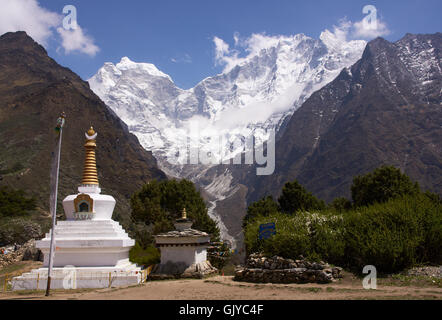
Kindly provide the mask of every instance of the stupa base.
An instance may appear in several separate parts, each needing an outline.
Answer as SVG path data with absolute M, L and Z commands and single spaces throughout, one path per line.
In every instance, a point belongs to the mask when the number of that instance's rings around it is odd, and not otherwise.
M 184 263 L 176 262 L 170 262 L 161 264 L 155 265 L 152 270 L 151 274 L 149 275 L 149 279 L 154 280 L 172 279 L 183 278 L 190 278 L 201 279 L 205 277 L 213 274 L 218 273 L 218 269 L 212 266 L 209 261 L 203 261 L 198 263 L 194 263 L 189 266 Z
M 94 288 L 103 288 L 123 286 L 136 285 L 144 282 L 146 278 L 146 272 L 132 263 L 128 262 L 122 265 L 111 267 L 76 267 L 53 268 L 51 275 L 51 289 L 71 289 Z M 47 285 L 47 268 L 40 268 L 24 274 L 11 280 L 12 291 L 23 290 L 45 290 Z

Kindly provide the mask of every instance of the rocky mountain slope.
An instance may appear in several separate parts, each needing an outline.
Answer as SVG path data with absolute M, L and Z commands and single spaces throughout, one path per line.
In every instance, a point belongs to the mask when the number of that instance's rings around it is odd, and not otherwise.
M 309 190 L 322 199 L 329 201 L 338 196 L 350 197 L 350 185 L 354 176 L 366 173 L 383 164 L 393 165 L 401 169 L 414 180 L 418 181 L 422 188 L 442 193 L 442 34 L 418 35 L 408 34 L 393 44 L 379 37 L 368 43 L 361 59 L 350 68 L 344 69 L 336 79 L 315 93 L 294 113 L 276 146 L 276 169 L 274 175 L 256 178 L 250 175 L 242 182 L 249 186 L 248 200 L 253 201 L 267 194 L 277 195 L 285 182 L 296 178 Z
M 136 137 L 128 131 L 127 127 L 89 88 L 89 84 L 68 69 L 61 66 L 48 56 L 44 48 L 35 42 L 24 32 L 2 34 L 0 41 L 0 184 L 22 189 L 37 198 L 39 207 L 44 211 L 48 211 L 49 201 L 49 188 L 50 158 L 53 147 L 55 122 L 61 112 L 65 112 L 67 117 L 63 137 L 61 156 L 59 195 L 59 201 L 76 190 L 81 181 L 84 156 L 84 133 L 92 124 L 98 133 L 97 163 L 100 185 L 104 193 L 113 195 L 117 200 L 116 216 L 128 220 L 130 212 L 128 200 L 131 194 L 152 178 L 164 179 L 165 175 L 157 166 L 156 159 L 140 145 Z

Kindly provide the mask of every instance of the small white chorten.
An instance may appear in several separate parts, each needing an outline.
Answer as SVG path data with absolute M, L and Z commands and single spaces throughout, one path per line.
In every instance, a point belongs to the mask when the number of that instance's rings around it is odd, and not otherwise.
M 161 260 L 160 264 L 155 266 L 152 271 L 151 278 L 166 278 L 170 277 L 181 278 L 200 278 L 206 275 L 219 271 L 211 265 L 207 258 L 207 248 L 210 242 L 210 238 L 208 234 L 199 230 L 191 229 L 193 222 L 187 218 L 185 207 L 182 213 L 182 217 L 176 220 L 175 226 L 176 230 L 156 235 L 155 238 L 156 245 L 160 248 L 161 256 Z
M 55 289 L 60 288 L 68 289 L 73 288 L 100 288 L 114 286 L 138 284 L 142 281 L 141 269 L 129 261 L 129 250 L 134 244 L 134 240 L 130 239 L 119 223 L 111 219 L 116 202 L 112 196 L 100 194 L 101 190 L 99 186 L 96 165 L 95 153 L 97 132 L 91 127 L 87 133 L 85 146 L 86 152 L 82 183 L 78 188 L 78 194 L 68 196 L 62 201 L 67 221 L 58 221 L 55 230 L 55 250 L 51 280 L 51 288 Z M 50 236 L 50 231 L 44 239 L 36 242 L 36 247 L 41 249 L 44 255 L 44 268 L 35 269 L 12 280 L 12 290 L 35 289 L 45 289 L 46 285 L 49 260 Z

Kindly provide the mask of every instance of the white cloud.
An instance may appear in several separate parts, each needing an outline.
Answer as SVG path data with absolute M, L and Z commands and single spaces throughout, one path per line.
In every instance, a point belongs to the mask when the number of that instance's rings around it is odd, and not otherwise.
M 243 58 L 238 58 L 239 51 L 235 50 L 231 50 L 228 44 L 223 40 L 215 36 L 213 39 L 215 46 L 215 65 L 225 65 L 224 72 L 228 71 L 246 59 Z
M 214 57 L 218 60 L 223 58 L 223 56 L 229 53 L 229 45 L 223 40 L 215 36 L 213 39 L 213 41 L 215 45 L 215 54 L 217 55 Z
M 249 37 L 245 38 L 241 38 L 238 32 L 234 32 L 233 37 L 234 43 L 232 48 L 221 38 L 214 36 L 212 40 L 215 46 L 215 65 L 220 65 L 224 66 L 223 72 L 228 72 L 236 66 L 241 64 L 259 54 L 261 50 L 277 46 L 280 41 L 292 41 L 295 36 L 288 36 L 280 35 L 270 36 L 263 33 L 259 33 L 253 34 Z M 346 18 L 340 19 L 338 25 L 333 26 L 332 31 L 326 30 L 321 34 L 320 38 L 326 43 L 328 47 L 339 51 L 343 49 L 350 40 L 354 39 L 365 40 L 369 40 L 379 36 L 384 36 L 390 34 L 387 24 L 377 16 L 375 24 L 367 23 L 363 20 L 354 23 Z
M 56 13 L 47 10 L 39 6 L 39 3 L 35 0 L 0 0 L 0 34 L 8 32 L 25 31 L 36 41 L 45 46 L 47 45 L 47 41 L 53 34 L 53 29 L 62 22 L 62 16 Z
M 73 52 L 80 52 L 86 54 L 90 56 L 95 56 L 99 49 L 94 43 L 94 40 L 89 35 L 88 36 L 78 24 L 76 29 L 67 30 L 61 27 L 57 28 L 57 31 L 61 37 L 62 41 L 61 44 L 66 54 L 69 54 Z
M 241 39 L 239 33 L 235 32 L 233 36 L 235 48 L 231 49 L 229 45 L 222 39 L 215 36 L 213 40 L 215 47 L 215 65 L 225 65 L 223 72 L 226 72 L 255 56 L 263 49 L 267 49 L 277 45 L 279 41 L 283 40 L 288 37 L 280 36 L 268 36 L 264 34 L 252 34 L 249 38 Z M 242 53 L 243 57 L 239 57 Z
M 287 39 L 289 37 L 279 36 L 268 36 L 263 33 L 259 34 L 253 34 L 248 38 L 240 42 L 246 49 L 250 56 L 254 56 L 258 54 L 261 50 L 266 49 L 277 46 L 279 42 Z
M 172 58 L 170 60 L 174 63 L 192 63 L 192 59 L 190 55 L 186 53 L 184 55 L 180 55 Z
M 235 46 L 236 46 L 238 45 L 240 40 L 239 36 L 239 32 L 234 32 L 233 39 L 234 37 Z
M 387 26 L 385 22 L 384 22 L 378 18 L 375 24 L 368 24 L 366 23 L 362 20 L 354 23 L 353 26 L 353 32 L 352 36 L 356 38 L 368 39 L 372 39 L 377 37 L 381 37 L 390 34 L 390 31 Z
M 264 33 L 256 33 L 242 39 L 237 31 L 233 35 L 234 44 L 232 49 L 223 39 L 216 36 L 212 39 L 215 46 L 215 65 L 220 65 L 224 66 L 223 72 L 228 72 L 236 66 L 248 61 L 259 54 L 263 50 L 278 46 L 279 42 L 291 42 L 296 41 L 296 38 L 302 35 L 267 35 Z M 354 26 L 352 22 L 345 19 L 340 19 L 338 26 L 334 25 L 332 31 L 326 30 L 322 33 L 320 38 L 325 42 L 329 48 L 333 48 L 336 50 L 340 50 L 348 44 L 350 40 L 347 38 L 352 38 L 352 34 Z
M 338 25 L 333 25 L 332 31 L 327 29 L 323 31 L 320 35 L 320 40 L 326 45 L 329 50 L 333 50 L 339 52 L 345 51 L 348 45 L 353 45 L 356 43 L 353 41 L 349 41 L 348 39 L 351 33 L 352 23 L 345 18 L 340 20 Z M 362 41 L 364 44 L 365 46 L 365 41 Z
M 288 107 L 293 105 L 293 102 L 297 100 L 302 93 L 303 87 L 298 84 L 295 84 L 283 92 L 282 92 L 270 103 L 267 101 L 255 101 L 241 108 L 233 109 L 229 109 L 220 113 L 217 120 L 213 124 L 216 128 L 216 130 L 229 130 L 251 123 L 265 122 L 273 114 L 286 111 Z
M 63 15 L 56 12 L 49 11 L 41 6 L 37 0 L 0 0 L 0 35 L 7 32 L 24 31 L 36 41 L 47 48 L 49 39 L 61 40 L 61 46 L 64 50 L 65 54 L 69 54 L 76 51 L 93 56 L 100 50 L 92 38 L 84 32 L 77 23 L 77 30 L 66 30 L 62 28 Z M 56 52 L 61 52 L 58 48 Z M 58 33 L 58 38 L 55 29 Z
M 329 48 L 333 48 L 336 50 L 342 50 L 343 46 L 351 40 L 370 40 L 377 37 L 387 35 L 391 33 L 387 26 L 385 22 L 378 18 L 375 24 L 367 24 L 364 20 L 358 21 L 354 23 L 346 18 L 340 20 L 338 26 L 334 25 L 332 32 L 327 29 L 321 33 L 320 38 Z
M 352 27 L 352 22 L 345 18 L 340 20 L 338 26 L 334 25 L 333 26 L 333 31 L 332 33 L 335 39 L 340 42 L 344 42 L 347 41 L 347 38 Z

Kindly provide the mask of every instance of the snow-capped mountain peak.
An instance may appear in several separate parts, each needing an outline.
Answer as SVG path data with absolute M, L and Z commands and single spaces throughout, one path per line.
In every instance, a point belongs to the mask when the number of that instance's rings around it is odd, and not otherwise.
M 167 78 L 171 81 L 172 81 L 169 75 L 166 74 L 162 72 L 154 65 L 150 63 L 138 63 L 131 60 L 127 57 L 123 57 L 120 62 L 115 65 L 116 69 L 121 71 L 126 70 L 131 70 L 142 73 L 148 75 L 159 77 L 163 77 Z
M 232 68 L 227 68 L 223 73 L 204 79 L 193 88 L 184 91 L 175 85 L 170 77 L 152 64 L 134 62 L 124 56 L 118 64 L 106 63 L 89 81 L 91 87 L 128 125 L 130 130 L 137 135 L 144 148 L 153 151 L 163 169 L 170 166 L 165 162 L 179 155 L 174 161 L 187 164 L 188 159 L 182 151 L 186 151 L 190 129 L 198 128 L 199 132 L 199 148 L 207 148 L 216 158 L 231 156 L 240 151 L 230 149 L 232 140 L 254 136 L 260 144 L 268 138 L 269 130 L 278 130 L 284 122 L 312 93 L 325 85 L 336 77 L 342 69 L 351 65 L 361 57 L 366 41 L 347 41 L 344 36 L 337 31 L 333 32 L 326 30 L 321 34 L 320 41 L 301 34 L 290 36 L 276 36 L 254 35 L 247 40 L 246 57 L 240 58 L 234 50 L 229 51 L 228 45 L 223 42 L 223 52 L 217 57 L 223 61 L 234 64 Z M 226 143 L 222 151 L 215 142 L 220 135 Z

